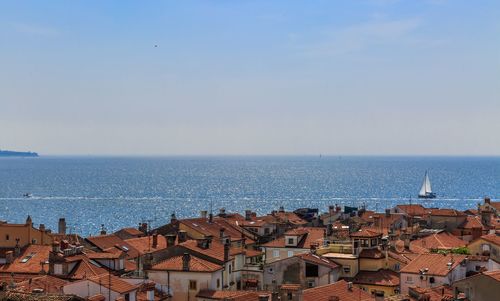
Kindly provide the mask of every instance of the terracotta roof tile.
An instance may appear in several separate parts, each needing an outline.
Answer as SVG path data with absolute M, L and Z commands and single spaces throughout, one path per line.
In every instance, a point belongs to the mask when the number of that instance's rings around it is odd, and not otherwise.
M 432 250 L 447 250 L 460 247 L 465 247 L 466 242 L 451 234 L 447 232 L 442 232 L 436 233 L 430 235 L 410 242 L 410 251 L 417 253 L 426 253 Z
M 404 204 L 395 206 L 407 214 L 411 216 L 422 216 L 428 214 L 429 209 L 427 209 L 421 205 L 419 204 L 413 204 L 411 205 L 407 204 Z
M 227 291 L 209 290 L 203 289 L 205 290 L 200 290 L 196 296 L 198 298 L 217 300 L 240 301 L 258 301 L 260 295 L 268 295 L 270 300 L 271 292 L 261 291 Z
M 42 267 L 41 262 L 48 263 L 49 253 L 51 250 L 51 246 L 41 245 L 29 245 L 21 251 L 20 257 L 15 258 L 13 262 L 9 264 L 5 264 L 2 266 L 0 266 L 0 273 L 29 274 L 38 274 L 42 271 Z M 48 270 L 48 264 L 44 264 L 44 271 L 47 272 Z
M 399 273 L 395 272 L 391 270 L 382 269 L 377 271 L 361 271 L 354 277 L 353 282 L 359 284 L 377 285 L 386 286 L 399 286 L 400 280 Z
M 436 254 L 421 254 L 407 265 L 401 269 L 401 273 L 408 273 L 419 274 L 421 270 L 428 268 L 427 275 L 442 276 L 446 276 L 449 272 L 460 264 L 466 257 L 465 255 L 454 255 L 446 254 L 448 255 Z M 448 264 L 453 260 L 451 269 L 448 268 Z
M 372 248 L 370 249 L 364 249 L 360 252 L 359 257 L 362 258 L 380 259 L 385 257 L 384 253 L 378 248 Z
M 484 235 L 479 238 L 494 244 L 498 246 L 500 246 L 500 234 L 496 233 L 491 234 L 485 235 Z
M 194 272 L 214 272 L 224 268 L 220 265 L 218 265 L 200 258 L 190 254 L 189 267 L 189 271 Z M 177 271 L 183 271 L 183 255 L 179 256 L 175 256 L 162 261 L 152 266 L 152 270 Z
M 382 236 L 382 233 L 373 229 L 363 228 L 356 232 L 353 232 L 349 235 L 352 237 L 365 237 L 370 238 L 375 237 Z
M 473 229 L 477 228 L 486 229 L 483 224 L 482 225 L 481 218 L 478 216 L 470 216 L 470 215 L 466 217 L 466 221 L 458 228 L 467 229 Z
M 356 301 L 375 300 L 370 294 L 354 286 L 350 290 L 348 287 L 348 282 L 342 280 L 335 282 L 335 283 L 304 290 L 303 293 L 303 301 L 329 301 L 331 297 L 335 296 L 339 298 L 340 301 Z
M 48 275 L 36 277 L 31 278 L 31 281 L 26 280 L 21 282 L 16 283 L 16 290 L 21 291 L 30 292 L 34 289 L 42 289 L 46 293 L 61 293 L 64 285 L 68 283 L 68 281 L 63 280 L 59 278 Z
M 133 247 L 129 244 L 114 234 L 107 234 L 109 235 L 104 235 L 87 237 L 86 240 L 90 243 L 98 248 L 102 251 L 110 251 L 110 249 L 114 248 L 119 250 L 126 251 L 129 258 L 135 258 L 139 256 L 139 252 Z
M 298 248 L 308 249 L 312 247 L 310 246 L 316 244 L 321 244 L 323 240 L 324 236 L 324 228 L 314 227 L 304 227 L 307 231 L 303 236 L 296 247 L 290 247 L 285 245 L 285 236 L 279 237 L 261 246 L 265 247 Z
M 232 241 L 240 241 L 242 238 L 242 230 L 232 222 L 220 217 L 216 217 L 211 223 L 208 218 L 198 218 L 178 220 L 180 221 L 178 222 L 206 236 L 212 235 L 214 238 L 218 238 L 220 235 L 220 229 L 224 227 L 224 234 L 230 237 Z M 252 243 L 254 242 L 250 237 L 245 237 L 247 243 Z
M 453 216 L 457 217 L 460 216 L 464 216 L 466 215 L 462 212 L 454 209 L 442 208 L 440 209 L 430 209 L 430 215 L 433 216 L 447 216 L 451 217 Z
M 223 262 L 224 260 L 224 247 L 221 243 L 216 240 L 214 240 L 210 243 L 210 247 L 206 249 L 202 248 L 198 246 L 198 242 L 195 240 L 189 240 L 187 241 L 179 244 L 178 246 L 183 247 L 187 249 L 195 252 L 212 258 L 218 261 Z M 229 258 L 230 260 L 233 258 L 230 254 Z
M 131 284 L 123 280 L 116 276 L 108 274 L 88 278 L 88 280 L 98 284 L 121 294 L 136 290 L 137 286 Z
M 138 251 L 140 255 L 142 255 L 149 252 L 154 252 L 168 248 L 167 247 L 167 241 L 164 235 L 158 235 L 157 238 L 157 243 L 156 247 L 153 247 L 153 237 L 151 236 L 146 236 L 138 238 L 136 238 L 126 239 L 125 242 L 129 244 L 133 247 Z
M 328 267 L 329 268 L 334 269 L 339 267 L 337 264 L 324 257 L 313 254 L 309 252 L 301 254 L 295 255 L 296 256 L 302 259 L 307 262 Z

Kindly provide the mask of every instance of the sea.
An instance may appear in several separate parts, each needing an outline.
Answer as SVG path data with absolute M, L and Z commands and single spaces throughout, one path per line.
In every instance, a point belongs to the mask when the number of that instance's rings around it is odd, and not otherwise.
M 13 223 L 24 223 L 29 214 L 36 226 L 42 223 L 48 228 L 57 231 L 58 218 L 65 217 L 69 231 L 83 236 L 94 235 L 103 227 L 109 232 L 125 227 L 135 227 L 142 222 L 148 222 L 153 228 L 168 223 L 173 212 L 178 218 L 197 217 L 201 210 L 213 211 L 216 215 L 222 207 L 228 212 L 244 213 L 247 208 L 264 215 L 283 206 L 288 212 L 302 207 L 317 208 L 322 212 L 327 211 L 329 205 L 364 206 L 368 209 L 381 212 L 398 204 L 420 203 L 427 207 L 447 207 L 462 210 L 473 208 L 486 196 L 500 200 L 500 157 L 361 157 L 339 156 L 229 156 L 223 157 L 70 157 L 0 158 L 0 219 Z M 437 199 L 427 200 L 418 199 L 417 195 L 427 170 Z M 22 197 L 26 193 L 31 193 L 31 198 Z

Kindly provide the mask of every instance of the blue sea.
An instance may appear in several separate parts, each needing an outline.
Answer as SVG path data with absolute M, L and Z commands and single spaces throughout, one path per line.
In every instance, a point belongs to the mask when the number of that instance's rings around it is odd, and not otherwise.
M 450 207 L 458 209 L 475 208 L 484 196 L 500 199 L 500 157 L 341 157 L 337 156 L 305 157 L 165 157 L 159 158 L 65 157 L 15 158 L 0 158 L 0 219 L 15 223 L 24 222 L 29 213 L 35 224 L 43 223 L 49 228 L 56 230 L 59 217 L 65 217 L 71 231 L 85 236 L 97 233 L 103 223 L 108 232 L 149 220 L 153 227 L 168 223 L 173 212 L 180 218 L 198 216 L 200 210 L 209 210 L 211 205 L 215 213 L 223 206 L 227 211 L 243 213 L 245 209 L 251 209 L 262 215 L 283 206 L 287 211 L 302 207 L 311 207 L 326 211 L 329 205 L 336 204 L 354 206 L 365 204 L 369 209 L 380 211 L 400 203 L 420 203 L 430 207 Z M 435 200 L 420 200 L 416 197 L 427 169 L 434 189 L 438 196 Z M 32 198 L 24 198 L 23 193 L 32 193 Z

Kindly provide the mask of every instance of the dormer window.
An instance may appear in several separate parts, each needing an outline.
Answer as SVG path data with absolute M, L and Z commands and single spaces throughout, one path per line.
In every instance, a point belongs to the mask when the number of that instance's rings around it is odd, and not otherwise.
M 289 245 L 293 245 L 294 243 L 294 239 L 292 238 L 288 238 L 288 243 Z

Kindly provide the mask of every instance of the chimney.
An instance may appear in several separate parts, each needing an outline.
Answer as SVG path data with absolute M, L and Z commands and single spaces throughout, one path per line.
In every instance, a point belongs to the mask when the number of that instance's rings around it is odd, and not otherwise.
M 341 211 L 341 207 L 340 206 L 336 204 L 335 210 L 337 211 L 335 212 L 340 212 Z
M 221 227 L 219 231 L 219 236 L 222 244 L 225 244 L 225 228 L 223 227 Z
M 26 221 L 26 225 L 30 225 L 31 227 L 32 223 L 32 220 L 30 215 L 28 215 Z
M 285 213 L 284 206 L 280 206 L 279 208 L 279 212 L 283 213 L 284 211 Z
M 148 270 L 152 268 L 152 265 L 153 257 L 152 253 L 146 253 L 144 256 L 143 270 Z
M 40 224 L 39 226 L 39 230 L 42 232 L 43 232 L 47 229 L 45 229 L 45 225 L 44 224 Z
M 101 224 L 101 228 L 100 235 L 106 235 L 107 234 L 105 229 L 104 224 Z
M 405 234 L 404 237 L 404 248 L 407 250 L 411 249 L 410 248 L 410 236 L 409 234 Z
M 222 217 L 226 217 L 225 208 L 220 208 L 219 212 L 219 216 Z
M 14 260 L 14 256 L 13 251 L 7 251 L 5 255 L 6 263 L 7 264 L 9 264 L 13 262 Z
M 488 209 L 481 211 L 481 222 L 483 225 L 488 227 L 491 226 L 491 216 L 492 212 Z
M 155 289 L 155 284 L 156 283 L 153 282 L 149 283 L 145 286 L 146 294 L 147 301 L 154 301 L 155 299 L 155 293 L 154 295 Z
M 152 241 L 152 248 L 157 248 L 158 246 L 158 234 L 155 232 L 152 237 L 153 238 Z
M 333 224 L 328 224 L 327 227 L 326 234 L 328 237 L 332 235 L 333 233 Z
M 206 210 L 202 210 L 201 212 L 200 210 L 200 216 L 201 218 L 206 219 L 207 217 L 207 211 Z
M 485 197 L 484 200 L 485 204 L 491 204 L 491 200 L 490 197 Z
M 187 239 L 187 234 L 185 230 L 179 230 L 178 233 L 178 242 L 181 243 L 186 241 Z
M 167 244 L 167 248 L 175 245 L 176 235 L 177 234 L 167 234 L 166 237 Z
M 171 224 L 173 224 L 177 223 L 177 219 L 175 213 L 175 212 L 171 214 L 171 221 L 170 219 Z
M 252 211 L 250 210 L 245 210 L 245 219 L 246 221 L 250 221 L 252 216 Z
M 14 257 L 16 257 L 16 258 L 20 256 L 20 248 L 19 243 L 20 239 L 18 238 L 16 238 L 16 244 L 14 250 Z
M 335 206 L 331 205 L 330 204 L 329 208 L 328 212 L 329 210 L 329 215 L 334 215 L 335 213 Z
M 144 233 L 145 234 L 147 234 L 148 230 L 148 224 L 143 222 L 144 223 L 140 223 L 139 226 L 138 230 Z
M 182 266 L 184 272 L 185 271 L 189 271 L 189 265 L 190 261 L 191 257 L 190 259 L 190 254 L 188 253 L 184 253 L 182 258 L 183 268 Z
M 352 291 L 353 283 L 351 282 L 347 282 L 347 289 L 350 291 Z
M 60 251 L 60 246 L 59 242 L 55 241 L 52 244 L 52 252 L 55 253 L 59 253 Z
M 229 254 L 230 246 L 227 242 L 225 245 L 224 243 L 224 260 L 226 263 L 229 259 Z
M 58 234 L 60 234 L 65 235 L 66 233 L 66 223 L 65 218 L 59 218 L 58 227 Z
M 385 210 L 385 215 L 386 217 L 390 217 L 391 215 L 390 209 L 388 208 L 386 209 Z

